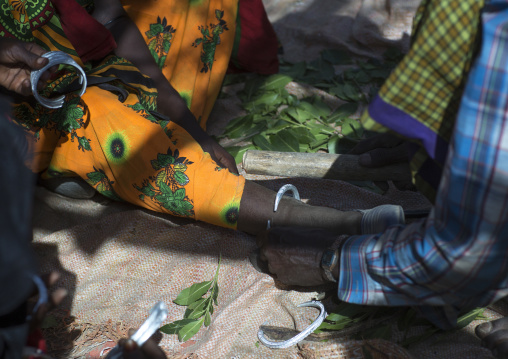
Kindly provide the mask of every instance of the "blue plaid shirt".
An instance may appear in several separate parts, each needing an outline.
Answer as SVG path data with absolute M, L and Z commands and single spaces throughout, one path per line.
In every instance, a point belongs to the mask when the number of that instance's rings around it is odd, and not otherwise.
M 491 1 L 484 9 L 482 16 L 482 38 L 481 51 L 475 61 L 469 75 L 457 118 L 435 204 L 428 218 L 405 226 L 393 226 L 381 234 L 350 237 L 342 246 L 338 292 L 339 298 L 343 301 L 360 304 L 395 306 L 418 306 L 423 314 L 441 328 L 452 328 L 460 311 L 486 305 L 508 294 L 508 1 Z

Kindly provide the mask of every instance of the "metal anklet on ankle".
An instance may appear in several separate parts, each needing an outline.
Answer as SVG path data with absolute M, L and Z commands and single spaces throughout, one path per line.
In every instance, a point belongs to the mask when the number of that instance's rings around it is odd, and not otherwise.
M 60 51 L 51 51 L 41 56 L 49 59 L 49 63 L 40 70 L 32 71 L 30 76 L 32 92 L 36 100 L 42 105 L 47 108 L 54 109 L 60 108 L 64 105 L 65 96 L 63 95 L 53 99 L 50 99 L 40 96 L 37 90 L 37 85 L 42 74 L 48 69 L 56 65 L 64 64 L 72 66 L 78 70 L 80 78 L 79 79 L 79 83 L 83 86 L 79 95 L 80 97 L 85 93 L 87 85 L 87 81 L 85 73 L 78 63 L 75 62 L 70 55 Z
M 274 212 L 276 212 L 278 208 L 278 206 L 283 196 L 286 192 L 291 191 L 292 195 L 292 197 L 298 200 L 300 200 L 300 196 L 298 191 L 296 187 L 294 185 L 290 184 L 286 184 L 280 188 L 276 195 L 274 206 Z M 267 229 L 271 229 L 271 223 L 269 219 L 267 222 Z

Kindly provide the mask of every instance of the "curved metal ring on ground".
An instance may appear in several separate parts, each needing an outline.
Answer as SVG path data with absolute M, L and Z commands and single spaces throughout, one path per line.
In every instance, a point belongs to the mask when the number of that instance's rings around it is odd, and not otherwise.
M 298 343 L 304 339 L 309 335 L 315 331 L 322 323 L 326 317 L 327 313 L 322 303 L 318 301 L 314 301 L 305 302 L 297 306 L 300 307 L 314 307 L 320 309 L 320 314 L 312 324 L 304 330 L 295 336 L 287 340 L 279 342 L 271 341 L 265 338 L 263 330 L 260 328 L 258 332 L 258 338 L 261 343 L 266 346 L 273 349 L 282 349 L 287 348 L 294 345 Z
M 82 86 L 79 96 L 81 96 L 85 93 L 87 85 L 86 75 L 82 68 L 72 58 L 72 57 L 65 53 L 60 51 L 52 51 L 41 55 L 49 59 L 49 63 L 40 70 L 32 71 L 30 76 L 32 92 L 36 100 L 42 105 L 47 108 L 55 109 L 63 107 L 65 97 L 63 95 L 53 99 L 50 99 L 40 96 L 37 90 L 37 85 L 42 74 L 48 69 L 56 65 L 65 64 L 75 67 L 79 72 L 80 77 L 79 82 Z

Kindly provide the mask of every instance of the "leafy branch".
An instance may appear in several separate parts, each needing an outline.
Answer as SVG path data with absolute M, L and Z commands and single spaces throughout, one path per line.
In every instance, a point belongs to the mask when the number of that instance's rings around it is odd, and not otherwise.
M 180 341 L 186 341 L 192 338 L 199 331 L 203 324 L 207 327 L 210 325 L 214 307 L 218 305 L 218 296 L 219 292 L 218 281 L 218 277 L 221 259 L 219 258 L 218 266 L 215 274 L 212 280 L 193 284 L 189 287 L 182 290 L 173 302 L 178 305 L 187 307 L 183 319 L 172 322 L 161 327 L 160 331 L 166 334 L 177 334 Z M 202 297 L 208 293 L 208 297 Z

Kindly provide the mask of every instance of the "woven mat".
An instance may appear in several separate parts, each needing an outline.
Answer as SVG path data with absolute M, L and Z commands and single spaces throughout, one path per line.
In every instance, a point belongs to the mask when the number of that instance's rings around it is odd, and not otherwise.
M 393 343 L 381 340 L 355 341 L 351 339 L 361 326 L 343 333 L 338 332 L 325 343 L 317 336 L 298 346 L 282 350 L 271 350 L 257 343 L 257 331 L 262 324 L 291 332 L 304 329 L 318 314 L 313 308 L 295 308 L 298 304 L 317 296 L 317 291 L 292 290 L 275 282 L 272 277 L 257 272 L 250 264 L 248 255 L 255 247 L 254 238 L 243 233 L 216 227 L 207 224 L 150 213 L 125 204 L 113 203 L 98 195 L 91 200 L 71 200 L 38 188 L 35 215 L 35 247 L 43 272 L 56 269 L 63 273 L 61 285 L 69 290 L 70 295 L 64 306 L 74 318 L 75 339 L 73 347 L 68 349 L 63 357 L 85 357 L 90 349 L 105 341 L 113 347 L 115 338 L 125 335 L 127 327 L 138 327 L 146 317 L 149 309 L 157 301 L 162 300 L 170 307 L 168 322 L 183 318 L 184 308 L 172 303 L 180 291 L 192 283 L 210 280 L 216 270 L 218 259 L 222 257 L 219 279 L 219 305 L 212 318 L 212 324 L 186 343 L 180 343 L 175 335 L 163 335 L 160 345 L 170 357 L 229 358 L 284 358 L 291 357 L 362 358 L 365 346 L 376 352 L 374 348 L 395 358 L 425 357 L 448 358 L 482 358 L 486 353 L 473 338 L 471 326 L 447 340 L 447 344 L 424 345 L 409 352 Z M 366 208 L 385 203 L 399 203 L 407 209 L 428 208 L 428 202 L 415 192 L 401 192 L 392 187 L 384 197 L 340 181 L 324 180 L 270 178 L 245 175 L 270 188 L 277 189 L 285 183 L 295 184 L 306 202 L 315 205 L 323 205 L 341 209 Z M 453 356 L 442 356 L 444 349 L 448 350 L 450 342 L 461 343 L 452 347 Z M 104 328 L 94 333 L 83 331 L 86 326 Z M 113 329 L 110 323 L 118 323 L 122 329 Z M 500 316 L 493 311 L 490 316 Z M 431 356 L 435 350 L 439 355 Z

